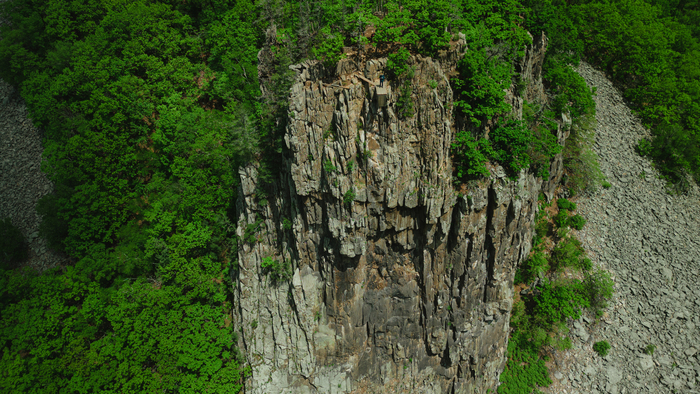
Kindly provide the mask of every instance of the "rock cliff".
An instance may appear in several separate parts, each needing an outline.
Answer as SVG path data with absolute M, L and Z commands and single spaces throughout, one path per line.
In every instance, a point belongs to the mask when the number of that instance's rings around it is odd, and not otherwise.
M 386 392 L 457 393 L 485 392 L 497 388 L 498 376 L 504 368 L 515 266 L 529 254 L 539 192 L 550 195 L 561 177 L 561 156 L 552 162 L 552 178 L 544 181 L 523 170 L 515 182 L 507 179 L 501 167 L 491 167 L 491 178 L 457 191 L 452 181 L 453 99 L 449 78 L 466 46 L 462 40 L 437 59 L 414 56 L 410 61 L 416 72 L 412 82 L 415 116 L 400 120 L 395 111 L 397 95 L 388 85 L 388 107 L 377 108 L 374 83 L 382 73 L 387 59 L 340 61 L 332 83 L 321 65 L 309 62 L 293 66 L 297 76 L 290 93 L 288 123 L 285 140 L 288 150 L 278 181 L 271 186 L 266 198 L 260 198 L 256 166 L 252 164 L 240 170 L 237 234 L 245 241 L 239 249 L 239 268 L 234 274 L 235 324 L 240 327 L 239 344 L 253 371 L 245 386 L 248 393 L 382 393 Z M 537 37 L 517 67 L 529 84 L 524 97 L 546 99 L 539 76 L 547 37 Z M 290 264 L 291 280 L 277 280 L 263 269 L 263 263 Z M 521 116 L 522 100 L 510 90 L 506 99 L 513 105 L 515 116 Z M 568 133 L 560 129 L 558 137 L 562 144 Z

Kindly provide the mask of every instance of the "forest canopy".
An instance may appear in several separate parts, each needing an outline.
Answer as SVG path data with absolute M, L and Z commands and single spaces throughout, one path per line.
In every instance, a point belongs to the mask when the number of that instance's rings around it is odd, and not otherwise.
M 239 241 L 234 231 L 238 166 L 252 160 L 260 161 L 263 180 L 274 181 L 276 165 L 285 152 L 282 140 L 288 93 L 293 75 L 288 66 L 305 59 L 318 59 L 331 68 L 345 55 L 343 48 L 369 45 L 389 55 L 405 51 L 430 57 L 447 48 L 450 41 L 463 32 L 471 49 L 460 63 L 460 75 L 454 82 L 458 110 L 473 130 L 509 111 L 502 103 L 503 89 L 516 82 L 513 64 L 533 35 L 543 31 L 551 39 L 545 66 L 545 82 L 553 104 L 525 123 L 504 122 L 493 145 L 470 132 L 461 134 L 453 147 L 461 152 L 462 178 L 482 176 L 484 161 L 502 161 L 513 171 L 532 168 L 543 176 L 544 160 L 558 152 L 551 139 L 552 120 L 565 111 L 582 119 L 595 113 L 590 91 L 570 66 L 582 58 L 607 72 L 655 135 L 650 141 L 640 141 L 639 152 L 651 157 L 676 190 L 687 188 L 685 173 L 700 182 L 700 5 L 697 1 L 425 0 L 395 1 L 305 0 L 133 0 L 8 0 L 0 4 L 0 78 L 16 87 L 25 101 L 33 123 L 44 131 L 44 170 L 55 185 L 55 192 L 40 200 L 41 236 L 69 257 L 67 264 L 38 274 L 28 267 L 2 266 L 0 273 L 0 390 L 7 392 L 239 392 L 246 369 L 238 351 L 231 293 Z M 266 43 L 274 47 L 263 80 L 259 80 L 258 53 Z M 579 165 L 583 145 L 568 150 L 571 168 Z M 503 48 L 498 57 L 489 56 L 493 47 Z M 370 38 L 364 33 L 369 25 L 377 29 Z M 515 151 L 519 160 L 505 163 Z

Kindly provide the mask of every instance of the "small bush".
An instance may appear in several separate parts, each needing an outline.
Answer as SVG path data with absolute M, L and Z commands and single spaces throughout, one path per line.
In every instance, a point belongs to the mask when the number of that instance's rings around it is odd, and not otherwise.
M 650 156 L 653 150 L 653 147 L 651 142 L 646 139 L 641 139 L 635 148 L 636 152 L 641 156 L 645 157 Z
M 557 205 L 560 210 L 567 210 L 572 211 L 576 210 L 577 207 L 575 203 L 570 201 L 567 199 L 563 198 L 559 198 L 557 201 Z
M 292 223 L 287 217 L 283 218 L 283 228 L 286 230 L 290 230 L 292 227 Z
M 0 268 L 11 268 L 14 264 L 24 262 L 28 256 L 28 246 L 24 237 L 18 228 L 12 224 L 10 218 L 6 218 L 0 221 Z
M 593 350 L 597 352 L 601 357 L 605 357 L 608 353 L 611 347 L 609 343 L 606 341 L 598 341 L 600 342 L 596 342 L 593 346 Z
M 587 221 L 581 216 L 577 214 L 569 218 L 568 223 L 569 226 L 577 230 L 581 230 L 583 228 Z
M 555 270 L 556 271 L 567 267 L 582 268 L 581 260 L 585 258 L 585 252 L 581 245 L 580 241 L 578 239 L 571 237 L 567 237 L 560 241 L 553 249 L 551 255 L 552 265 Z
M 491 146 L 488 140 L 483 139 L 475 140 L 468 131 L 464 131 L 458 132 L 452 145 L 452 151 L 458 164 L 456 166 L 456 176 L 459 178 L 467 178 L 472 179 L 481 176 L 489 176 L 490 174 L 485 165 L 491 152 Z
M 571 349 L 573 346 L 571 341 L 569 337 L 564 338 L 557 341 L 556 346 L 560 351 Z
M 355 164 L 353 160 L 349 160 L 347 164 L 347 168 L 349 173 L 352 173 L 355 167 Z
M 245 243 L 254 244 L 257 242 L 257 234 L 262 223 L 262 219 L 258 219 L 253 223 L 247 224 L 245 230 L 243 239 Z
M 588 258 L 584 257 L 584 258 L 579 259 L 579 268 L 583 271 L 590 271 L 592 268 L 592 261 Z
M 649 355 L 653 355 L 654 352 L 656 348 L 654 345 L 650 344 L 649 344 L 645 347 L 644 352 Z
M 401 47 L 395 52 L 388 55 L 387 65 L 386 67 L 390 78 L 397 79 L 402 78 L 409 74 L 410 70 L 409 60 L 411 56 L 409 51 L 405 48 Z
M 530 256 L 530 258 L 524 262 L 521 268 L 523 272 L 521 273 L 522 283 L 526 283 L 531 281 L 537 278 L 542 278 L 547 271 L 549 270 L 549 266 L 546 255 L 541 251 L 538 250 Z
M 581 318 L 582 309 L 590 306 L 587 298 L 584 293 L 582 283 L 577 280 L 572 280 L 571 282 L 554 286 L 548 282 L 543 285 L 539 294 L 535 298 L 536 305 L 534 310 L 536 318 L 540 320 L 544 326 L 549 327 L 559 322 L 564 322 L 567 318 L 576 319 Z
M 611 188 L 612 184 L 607 181 L 604 181 L 602 184 L 603 188 L 607 189 Z
M 437 81 L 433 80 L 430 80 L 428 83 L 431 88 L 434 89 L 438 86 L 438 85 Z
M 406 80 L 400 89 L 400 93 L 396 103 L 397 112 L 399 116 L 403 119 L 409 118 L 413 116 L 414 112 L 413 101 L 411 97 L 413 92 L 411 87 L 410 80 Z
M 569 221 L 569 215 L 567 210 L 563 209 L 562 208 L 554 218 L 555 225 L 559 228 L 563 228 L 567 226 Z
M 333 165 L 331 160 L 326 160 L 324 163 L 324 169 L 327 173 L 331 174 L 336 172 L 337 171 L 337 167 Z
M 353 202 L 355 200 L 356 196 L 356 195 L 353 189 L 351 188 L 344 194 L 344 198 L 343 199 L 344 203 L 349 204 Z
M 607 307 L 607 302 L 612 298 L 614 281 L 613 283 L 609 272 L 602 270 L 597 270 L 591 273 L 587 273 L 583 283 L 584 288 L 590 304 L 592 308 L 598 312 Z
M 261 263 L 261 267 L 264 273 L 270 276 L 274 283 L 283 280 L 287 280 L 291 279 L 292 274 L 291 270 L 291 266 L 288 260 L 281 263 L 269 256 L 264 258 Z
M 496 161 L 500 162 L 511 177 L 516 176 L 521 169 L 529 168 L 531 163 L 531 158 L 528 152 L 534 141 L 532 132 L 527 127 L 524 122 L 516 121 L 510 121 L 505 124 L 500 126 L 489 134 L 493 148 L 492 156 Z

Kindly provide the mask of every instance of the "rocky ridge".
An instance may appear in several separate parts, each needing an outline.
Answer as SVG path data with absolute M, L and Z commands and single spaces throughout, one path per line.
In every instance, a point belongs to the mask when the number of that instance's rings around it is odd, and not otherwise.
M 579 210 L 589 221 L 578 235 L 595 264 L 610 271 L 615 279 L 615 294 L 611 305 L 600 323 L 582 319 L 571 324 L 575 347 L 562 355 L 559 368 L 552 376 L 556 383 L 543 391 L 551 393 L 698 393 L 700 381 L 700 248 L 700 192 L 695 184 L 687 196 L 669 196 L 652 163 L 636 154 L 634 148 L 639 140 L 650 135 L 626 105 L 619 92 L 604 75 L 583 62 L 578 69 L 590 87 L 596 87 L 597 125 L 594 151 L 599 155 L 601 168 L 613 186 L 578 200 Z M 592 343 L 605 339 L 612 345 L 609 354 L 603 359 L 592 351 Z M 657 348 L 651 355 L 643 351 L 649 343 Z
M 40 131 L 32 124 L 23 99 L 16 93 L 14 88 L 0 79 L 0 218 L 9 217 L 14 225 L 18 227 L 29 243 L 29 258 L 27 264 L 40 271 L 55 266 L 65 260 L 63 254 L 51 250 L 38 232 L 41 219 L 36 212 L 36 204 L 41 197 L 53 191 L 53 184 L 41 170 L 42 154 L 43 150 Z
M 281 181 L 265 186 L 259 183 L 255 164 L 240 170 L 238 235 L 246 242 L 239 250 L 239 268 L 235 274 L 235 324 L 241 328 L 240 346 L 253 370 L 245 391 L 252 393 L 279 392 L 309 393 L 382 392 L 462 393 L 494 390 L 504 365 L 515 267 L 529 252 L 539 191 L 551 195 L 561 176 L 561 156 L 552 162 L 551 179 L 543 181 L 523 171 L 515 181 L 507 180 L 502 168 L 495 166 L 489 179 L 459 191 L 453 189 L 450 144 L 453 139 L 452 93 L 448 78 L 465 47 L 462 40 L 437 59 L 414 56 L 409 61 L 415 69 L 413 99 L 416 115 L 405 120 L 396 116 L 396 95 L 388 85 L 388 107 L 377 108 L 375 83 L 383 72 L 386 58 L 357 62 L 350 58 L 340 62 L 332 77 L 319 63 L 309 62 L 294 66 L 297 76 L 291 91 L 288 125 L 284 140 L 291 153 L 280 170 Z M 531 80 L 525 97 L 544 97 L 539 75 L 547 38 L 540 35 L 519 65 L 523 80 Z M 262 264 L 291 265 L 291 281 L 275 281 Z M 507 97 L 517 117 L 523 101 L 510 90 Z M 562 144 L 569 133 L 560 128 L 557 136 Z

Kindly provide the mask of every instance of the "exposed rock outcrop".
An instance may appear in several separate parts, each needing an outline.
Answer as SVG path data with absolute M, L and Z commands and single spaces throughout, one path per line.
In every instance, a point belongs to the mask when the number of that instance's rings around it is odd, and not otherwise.
M 412 99 L 417 113 L 406 120 L 396 117 L 396 93 L 388 86 L 388 107 L 376 108 L 376 87 L 363 79 L 378 81 L 387 60 L 371 60 L 361 65 L 349 58 L 338 63 L 336 84 L 323 84 L 323 66 L 311 62 L 294 66 L 298 76 L 291 90 L 289 117 L 285 140 L 289 152 L 277 183 L 268 187 L 267 198 L 260 198 L 256 166 L 251 164 L 240 171 L 238 235 L 247 242 L 239 249 L 239 268 L 235 274 L 235 321 L 241 327 L 240 346 L 253 370 L 245 389 L 250 393 L 420 392 L 425 393 L 472 393 L 495 389 L 504 366 L 515 267 L 529 252 L 539 191 L 551 193 L 562 172 L 553 162 L 553 178 L 544 181 L 523 170 L 515 182 L 507 179 L 501 167 L 492 168 L 492 177 L 459 193 L 452 182 L 453 96 L 448 77 L 466 46 L 461 41 L 439 59 L 416 56 L 409 60 L 415 68 Z M 547 38 L 540 36 L 519 66 L 524 78 L 536 81 L 528 86 L 526 97 L 545 97 L 538 75 Z M 265 258 L 290 263 L 293 274 L 290 281 L 276 281 L 260 266 Z M 510 91 L 507 98 L 516 110 L 523 102 Z M 567 133 L 558 132 L 562 143 Z
M 43 237 L 39 236 L 39 226 L 41 219 L 36 210 L 37 200 L 53 191 L 53 184 L 41 170 L 42 150 L 41 132 L 32 123 L 24 101 L 12 86 L 0 79 L 0 157 L 0 219 L 8 217 L 14 225 L 18 227 L 27 241 L 29 249 L 27 264 L 40 272 L 64 262 L 67 258 L 62 253 L 52 250 L 47 244 Z

